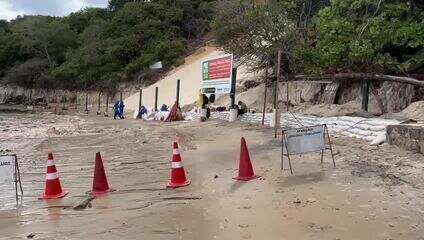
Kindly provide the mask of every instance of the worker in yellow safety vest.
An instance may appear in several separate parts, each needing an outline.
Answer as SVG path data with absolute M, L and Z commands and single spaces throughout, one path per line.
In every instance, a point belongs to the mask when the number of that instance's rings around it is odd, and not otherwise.
M 204 98 L 202 93 L 200 89 L 199 92 L 197 102 L 197 104 L 199 108 L 199 109 L 203 107 L 204 103 Z

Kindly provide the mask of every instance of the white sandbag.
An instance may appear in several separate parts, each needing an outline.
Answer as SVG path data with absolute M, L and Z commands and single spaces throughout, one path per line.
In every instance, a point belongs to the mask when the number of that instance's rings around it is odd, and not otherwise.
M 371 126 L 370 129 L 372 131 L 378 132 L 381 131 L 386 131 L 386 127 L 384 126 Z
M 137 119 L 138 114 L 138 110 L 137 109 L 134 111 L 133 118 L 136 119 Z
M 379 133 L 377 137 L 373 137 L 375 138 L 371 141 L 370 145 L 377 146 L 384 143 L 385 141 L 386 143 L 387 138 L 386 133 L 381 133 L 380 135 Z
M 160 120 L 164 121 L 168 116 L 169 115 L 169 111 L 160 111 L 156 113 L 154 117 L 155 120 Z

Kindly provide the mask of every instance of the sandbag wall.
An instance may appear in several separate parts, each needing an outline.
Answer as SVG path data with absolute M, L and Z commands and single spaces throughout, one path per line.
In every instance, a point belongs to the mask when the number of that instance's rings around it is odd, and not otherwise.
M 314 125 L 327 124 L 330 134 L 344 136 L 360 138 L 368 142 L 372 142 L 379 138 L 386 137 L 386 127 L 389 125 L 399 124 L 399 121 L 390 119 L 374 118 L 367 118 L 343 116 L 339 117 L 320 117 L 309 115 L 304 115 L 288 113 L 283 113 L 280 117 L 281 126 L 285 128 L 293 128 L 305 126 L 312 126 Z M 260 124 L 262 123 L 262 113 L 247 113 L 239 117 L 239 121 L 244 122 Z M 224 112 L 211 112 L 211 118 L 228 121 L 229 117 L 229 111 Z M 267 113 L 266 112 L 264 121 L 265 125 L 269 125 L 270 123 L 271 114 Z M 186 119 L 194 119 L 197 117 L 197 113 L 190 112 L 192 113 L 186 113 Z

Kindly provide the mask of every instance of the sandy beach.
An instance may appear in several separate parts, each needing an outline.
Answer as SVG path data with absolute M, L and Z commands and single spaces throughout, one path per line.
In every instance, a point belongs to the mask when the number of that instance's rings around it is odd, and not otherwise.
M 38 239 L 180 239 L 188 240 L 207 239 L 423 239 L 424 196 L 422 192 L 424 181 L 422 176 L 424 157 L 389 145 L 371 146 L 357 139 L 340 137 L 333 139 L 337 167 L 333 168 L 330 155 L 326 154 L 321 166 L 319 153 L 293 157 L 294 176 L 288 170 L 280 171 L 281 139 L 273 139 L 273 129 L 244 123 L 231 123 L 215 120 L 205 122 L 191 121 L 168 123 L 139 121 L 131 119 L 116 121 L 106 117 L 44 114 L 2 114 L 1 149 L 8 149 L 19 156 L 24 190 L 23 207 L 16 210 L 10 208 L 10 202 L 0 210 L 0 239 L 25 239 L 29 236 Z M 92 207 L 81 210 L 73 210 L 74 206 L 87 198 L 87 191 L 91 189 L 95 152 L 101 152 L 111 187 L 118 191 L 93 200 Z M 53 151 L 63 188 L 70 191 L 70 195 L 60 200 L 42 201 L 36 199 L 43 192 L 47 155 L 49 151 Z M 192 181 L 191 186 L 175 189 L 167 189 L 173 140 L 179 142 L 184 165 L 187 175 Z M 246 138 L 255 172 L 261 177 L 248 182 L 237 182 L 232 179 L 237 173 L 241 136 Z

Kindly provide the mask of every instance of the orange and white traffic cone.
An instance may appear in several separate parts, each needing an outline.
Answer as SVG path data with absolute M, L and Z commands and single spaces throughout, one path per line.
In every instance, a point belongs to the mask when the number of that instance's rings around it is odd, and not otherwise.
M 115 189 L 111 189 L 109 186 L 104 167 L 102 159 L 100 152 L 98 152 L 97 154 L 96 152 L 95 166 L 94 173 L 92 190 L 89 192 L 91 196 L 97 196 L 105 194 L 109 192 L 115 191 Z
M 55 199 L 62 198 L 68 194 L 70 192 L 66 191 L 63 191 L 61 185 L 59 178 L 58 173 L 56 169 L 54 161 L 53 154 L 50 152 L 48 155 L 47 168 L 46 179 L 45 190 L 42 196 L 38 198 L 41 200 L 44 199 Z
M 187 180 L 185 173 L 178 147 L 178 143 L 174 141 L 173 146 L 173 155 L 171 165 L 171 178 L 167 185 L 168 188 L 174 188 L 186 186 L 190 184 L 191 182 L 188 178 Z

